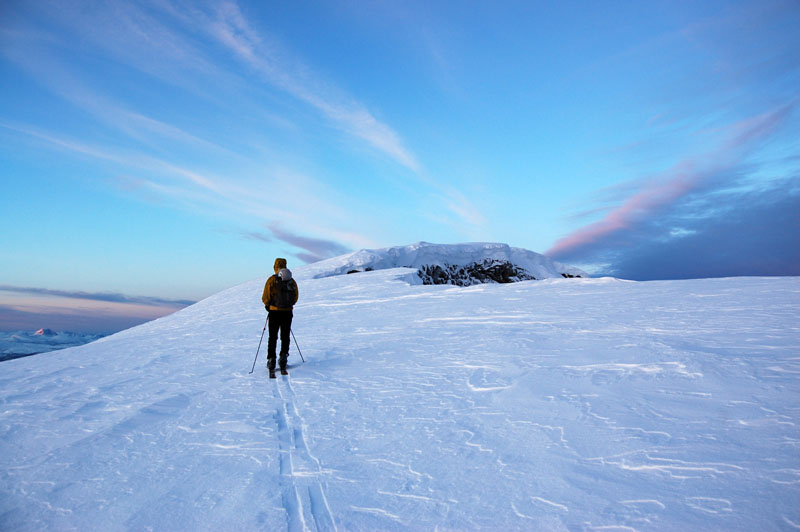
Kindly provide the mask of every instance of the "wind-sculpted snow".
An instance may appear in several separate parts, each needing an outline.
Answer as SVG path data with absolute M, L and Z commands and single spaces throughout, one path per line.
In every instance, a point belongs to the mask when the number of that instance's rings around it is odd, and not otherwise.
M 293 344 L 289 377 L 267 380 L 263 350 L 255 374 L 248 374 L 264 324 L 260 279 L 226 291 L 172 315 L 81 347 L 2 363 L 0 383 L 0 530 L 566 530 L 790 530 L 800 527 L 800 354 L 800 281 L 796 278 L 750 278 L 637 283 L 608 279 L 560 279 L 466 287 L 409 285 L 415 270 L 395 269 L 316 279 L 299 269 L 301 300 L 295 311 L 294 331 L 307 362 L 302 365 Z

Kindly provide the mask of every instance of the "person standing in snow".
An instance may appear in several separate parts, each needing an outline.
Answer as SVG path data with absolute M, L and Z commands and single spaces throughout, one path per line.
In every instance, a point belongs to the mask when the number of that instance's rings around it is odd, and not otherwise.
M 275 377 L 277 340 L 280 333 L 281 346 L 279 363 L 282 375 L 288 374 L 286 366 L 289 352 L 291 327 L 293 315 L 293 306 L 297 302 L 299 295 L 297 283 L 292 277 L 291 271 L 286 268 L 288 262 L 283 258 L 276 258 L 274 265 L 274 275 L 270 276 L 266 282 L 262 296 L 262 300 L 268 313 L 269 330 L 268 347 L 268 367 L 271 379 Z

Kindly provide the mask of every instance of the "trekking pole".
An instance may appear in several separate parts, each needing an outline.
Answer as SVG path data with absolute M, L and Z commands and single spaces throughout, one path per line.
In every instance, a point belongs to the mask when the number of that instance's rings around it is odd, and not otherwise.
M 258 347 L 254 361 L 253 366 L 249 374 L 252 374 L 254 370 L 258 355 L 260 350 L 260 346 L 263 340 L 264 333 L 266 329 L 269 317 L 267 314 L 267 318 L 265 322 L 264 328 L 262 331 L 261 339 L 260 339 Z
M 305 363 L 305 361 L 303 357 L 298 344 L 297 343 L 296 338 L 293 332 L 290 328 L 290 332 L 297 348 L 301 358 L 302 362 Z

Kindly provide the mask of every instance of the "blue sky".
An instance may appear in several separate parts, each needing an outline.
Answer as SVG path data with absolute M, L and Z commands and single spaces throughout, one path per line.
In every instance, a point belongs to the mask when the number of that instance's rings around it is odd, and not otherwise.
M 0 4 L 0 314 L 4 329 L 50 326 L 46 321 L 95 318 L 95 330 L 110 330 L 168 312 L 225 288 L 269 273 L 274 256 L 287 256 L 290 267 L 361 248 L 432 242 L 498 241 L 540 252 L 599 273 L 641 280 L 738 275 L 800 275 L 800 98 L 800 6 L 796 1 L 690 2 L 330 2 L 12 1 Z

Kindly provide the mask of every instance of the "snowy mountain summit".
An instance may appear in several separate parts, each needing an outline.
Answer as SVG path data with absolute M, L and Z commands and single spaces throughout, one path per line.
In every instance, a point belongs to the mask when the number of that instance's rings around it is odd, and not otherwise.
M 323 261 L 304 267 L 304 271 L 314 279 L 350 273 L 403 267 L 417 269 L 417 276 L 423 284 L 450 284 L 464 286 L 487 283 L 503 283 L 550 278 L 588 277 L 587 273 L 574 267 L 556 262 L 545 256 L 522 248 L 511 247 L 506 244 L 496 243 L 435 244 L 424 242 L 420 242 L 406 246 L 375 249 L 365 249 Z
M 487 531 L 563 532 L 618 531 L 779 531 L 800 529 L 800 333 L 800 278 L 745 278 L 636 282 L 605 278 L 564 279 L 571 271 L 536 255 L 499 245 L 436 246 L 423 244 L 358 253 L 294 269 L 301 295 L 294 312 L 288 377 L 267 378 L 262 293 L 271 262 L 263 276 L 221 292 L 170 315 L 78 347 L 2 362 L 0 377 L 0 531 L 74 530 L 87 531 Z M 503 277 L 503 260 L 542 281 L 507 283 L 487 282 L 466 288 L 425 283 L 418 273 L 478 266 Z

